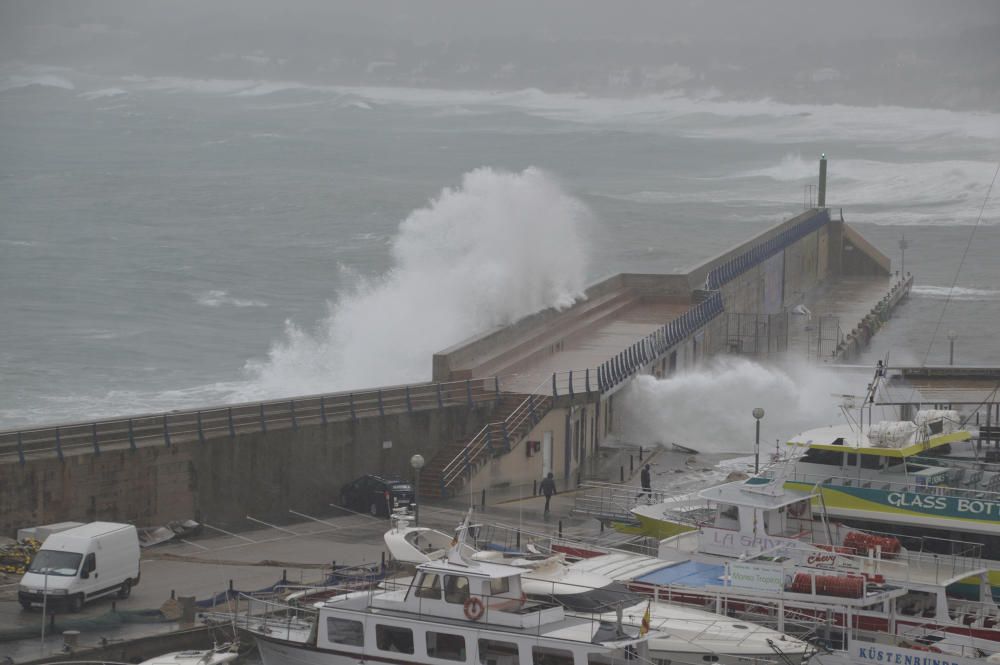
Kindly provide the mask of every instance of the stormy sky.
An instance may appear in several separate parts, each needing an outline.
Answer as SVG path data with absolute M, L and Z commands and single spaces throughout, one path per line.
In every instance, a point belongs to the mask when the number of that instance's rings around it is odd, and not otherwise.
M 5 65 L 47 65 L 118 74 L 169 75 L 208 78 L 296 79 L 341 84 L 497 88 L 533 87 L 601 94 L 644 94 L 678 90 L 747 98 L 766 96 L 793 101 L 932 106 L 997 109 L 1000 105 L 1000 4 L 994 0 L 773 1 L 763 2 L 689 0 L 679 1 L 507 0 L 500 2 L 457 0 L 260 1 L 6 0 L 0 3 L 0 60 Z

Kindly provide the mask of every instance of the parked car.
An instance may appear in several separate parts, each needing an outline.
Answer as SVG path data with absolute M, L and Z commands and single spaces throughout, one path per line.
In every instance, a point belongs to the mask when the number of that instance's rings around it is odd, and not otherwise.
M 374 516 L 388 517 L 394 510 L 406 506 L 410 506 L 414 500 L 413 486 L 409 483 L 398 478 L 370 474 L 362 477 L 344 486 L 340 494 L 340 505 L 356 512 L 366 512 Z
M 118 598 L 127 598 L 140 579 L 140 552 L 136 527 L 131 525 L 103 522 L 94 522 L 49 535 L 34 556 L 19 584 L 18 599 L 24 610 L 43 603 L 63 606 L 72 611 L 79 611 L 87 601 L 116 593 Z

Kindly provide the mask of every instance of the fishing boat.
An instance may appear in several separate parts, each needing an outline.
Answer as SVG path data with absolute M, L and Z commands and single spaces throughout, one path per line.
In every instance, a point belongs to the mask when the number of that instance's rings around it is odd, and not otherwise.
M 649 654 L 654 661 L 689 662 L 715 662 L 729 665 L 777 663 L 783 665 L 805 662 L 815 651 L 814 647 L 779 631 L 682 605 L 654 602 L 606 576 L 577 569 L 567 565 L 565 553 L 509 552 L 475 549 L 466 544 L 462 554 L 473 560 L 501 563 L 522 569 L 522 588 L 529 599 L 557 603 L 569 613 L 584 616 L 597 612 L 603 614 L 605 620 L 613 620 L 618 607 L 622 607 L 623 621 L 630 626 L 640 627 L 648 609 L 648 624 L 662 634 L 649 640 Z M 452 537 L 432 529 L 411 526 L 403 515 L 385 535 L 385 543 L 394 560 L 417 565 L 444 558 Z
M 501 665 L 530 662 L 572 665 L 648 662 L 648 640 L 662 635 L 646 623 L 632 630 L 619 619 L 610 622 L 606 615 L 580 616 L 556 604 L 528 599 L 522 585 L 523 568 L 464 558 L 462 539 L 457 539 L 444 558 L 419 564 L 410 582 L 400 588 L 348 593 L 317 603 L 312 630 L 306 635 L 279 630 L 282 611 L 298 613 L 299 609 L 266 602 L 266 615 L 277 616 L 276 623 L 261 622 L 261 608 L 247 604 L 247 614 L 257 617 L 248 630 L 255 636 L 264 665 L 333 665 L 363 661 L 393 663 L 494 663 Z

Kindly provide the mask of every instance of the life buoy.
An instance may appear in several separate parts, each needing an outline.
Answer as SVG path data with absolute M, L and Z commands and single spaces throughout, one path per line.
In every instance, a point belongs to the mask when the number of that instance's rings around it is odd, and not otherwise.
M 475 621 L 479 620 L 483 615 L 485 607 L 482 601 L 477 597 L 469 597 L 464 603 L 463 607 L 465 615 L 468 619 Z

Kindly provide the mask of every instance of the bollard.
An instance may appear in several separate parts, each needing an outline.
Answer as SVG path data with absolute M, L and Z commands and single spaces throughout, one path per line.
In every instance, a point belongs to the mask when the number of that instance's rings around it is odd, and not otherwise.
M 486 490 L 487 489 L 483 488 L 481 494 L 481 507 L 485 509 L 486 501 Z
M 283 569 L 282 574 L 282 583 L 287 583 L 287 569 Z
M 183 597 L 179 597 L 178 600 L 181 612 L 180 623 L 184 626 L 193 626 L 195 618 L 195 597 L 191 596 L 187 596 Z
M 558 522 L 558 535 L 561 540 L 563 536 L 563 526 L 561 518 Z
M 233 579 L 230 579 L 228 585 L 229 583 L 229 592 L 232 593 L 234 589 Z
M 78 646 L 78 642 L 80 631 L 78 630 L 67 630 L 62 633 L 64 640 L 64 650 L 70 652 L 74 651 Z
M 620 468 L 620 484 L 624 484 L 625 480 L 624 471 L 624 467 L 623 464 Z
M 634 457 L 631 453 L 629 456 L 630 462 L 630 474 L 635 472 L 634 471 Z

